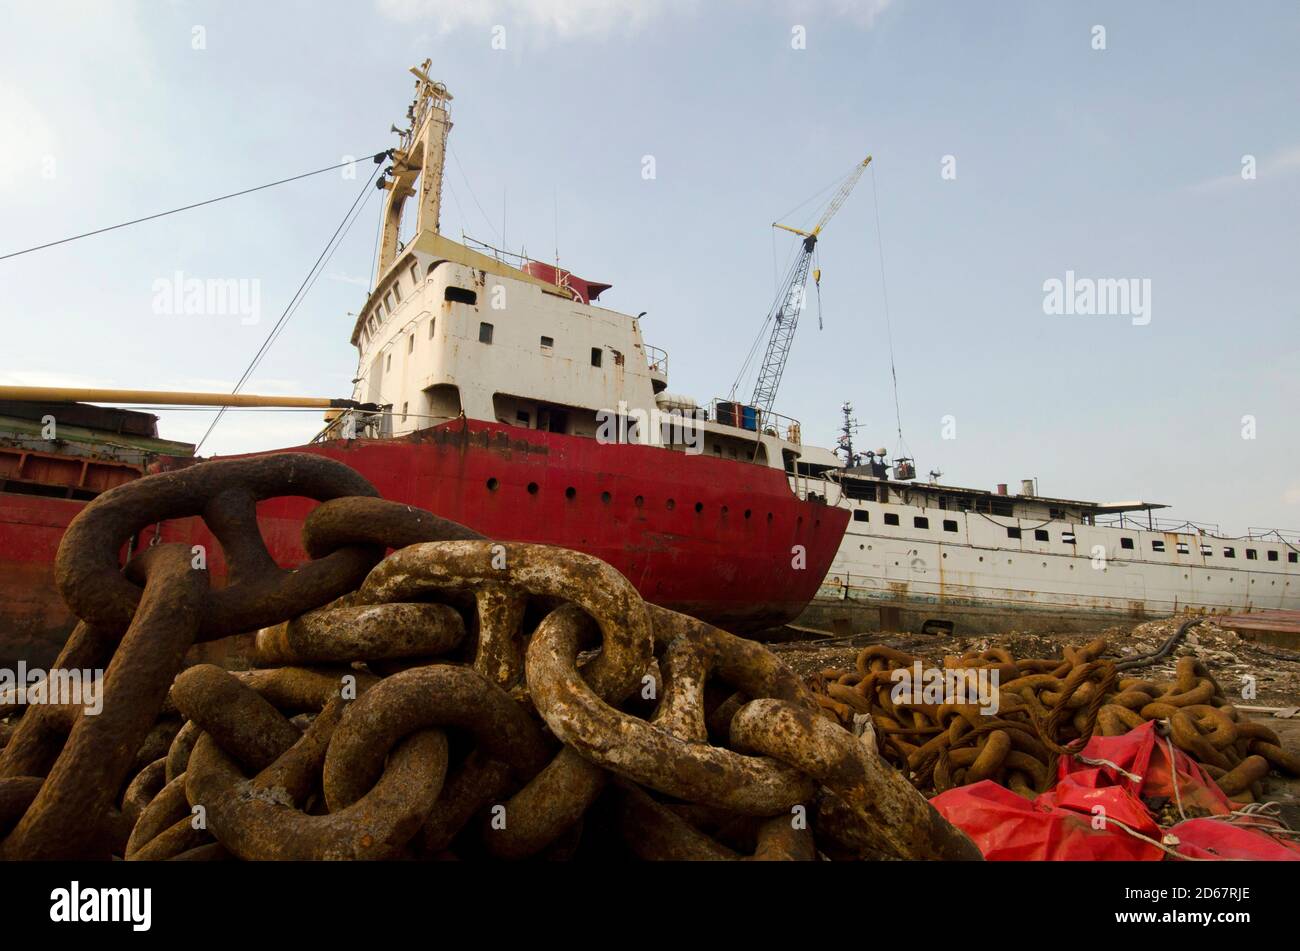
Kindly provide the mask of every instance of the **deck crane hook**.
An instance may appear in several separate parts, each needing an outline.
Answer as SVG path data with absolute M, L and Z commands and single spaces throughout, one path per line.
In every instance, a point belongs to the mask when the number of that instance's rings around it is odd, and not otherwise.
M 802 245 L 783 287 L 778 294 L 768 318 L 772 328 L 750 403 L 757 410 L 760 419 L 771 411 L 796 329 L 799 315 L 804 305 L 810 267 L 820 233 L 844 203 L 872 159 L 869 154 L 842 182 L 814 227 L 808 231 L 774 222 L 772 226 L 803 237 Z M 814 284 L 819 294 L 820 272 L 820 268 L 813 271 Z

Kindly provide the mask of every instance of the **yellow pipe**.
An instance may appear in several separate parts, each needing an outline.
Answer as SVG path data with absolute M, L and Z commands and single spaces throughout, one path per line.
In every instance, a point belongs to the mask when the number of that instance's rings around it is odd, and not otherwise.
M 0 400 L 28 402 L 81 402 L 149 405 L 174 405 L 232 407 L 347 408 L 359 406 L 355 401 L 314 397 L 272 396 L 171 391 L 125 390 L 63 387 L 0 386 Z

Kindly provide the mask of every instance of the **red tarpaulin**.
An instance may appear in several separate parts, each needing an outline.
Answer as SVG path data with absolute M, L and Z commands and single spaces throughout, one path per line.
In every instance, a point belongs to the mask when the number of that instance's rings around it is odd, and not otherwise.
M 1093 737 L 1079 758 L 1063 757 L 1058 768 L 1058 785 L 1030 801 L 989 780 L 943 792 L 930 801 L 945 818 L 964 831 L 990 860 L 1159 860 L 1167 853 L 1133 833 L 1161 842 L 1190 858 L 1300 859 L 1300 847 L 1283 843 L 1258 830 L 1212 818 L 1192 818 L 1162 832 L 1146 803 L 1176 799 L 1172 777 L 1177 775 L 1177 798 L 1186 814 L 1227 816 L 1234 807 L 1208 775 L 1187 755 L 1171 746 L 1156 733 L 1154 720 L 1120 737 Z M 1263 819 L 1252 817 L 1242 821 L 1268 823 Z

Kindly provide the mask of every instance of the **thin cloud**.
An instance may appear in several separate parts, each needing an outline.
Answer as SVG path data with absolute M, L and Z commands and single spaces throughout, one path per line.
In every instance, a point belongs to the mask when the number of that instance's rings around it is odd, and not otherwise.
M 1188 186 L 1189 190 L 1196 192 L 1216 192 L 1248 183 L 1252 184 L 1293 174 L 1300 169 L 1300 145 L 1296 143 L 1257 161 L 1256 180 L 1243 179 L 1240 171 L 1216 177 Z
M 366 287 L 368 288 L 370 283 L 368 279 L 349 275 L 342 273 L 331 273 L 326 275 L 327 279 L 338 282 Z
M 478 0 L 474 2 L 449 3 L 444 0 L 376 0 L 376 8 L 381 15 L 399 22 L 427 25 L 443 35 L 463 29 L 487 29 L 496 25 L 519 28 L 562 40 L 585 39 L 638 33 L 665 19 L 693 16 L 715 5 L 698 0 Z M 792 17 L 827 16 L 868 29 L 894 0 L 803 0 L 783 4 L 785 12 Z M 744 0 L 733 0 L 733 6 L 750 9 L 755 5 Z

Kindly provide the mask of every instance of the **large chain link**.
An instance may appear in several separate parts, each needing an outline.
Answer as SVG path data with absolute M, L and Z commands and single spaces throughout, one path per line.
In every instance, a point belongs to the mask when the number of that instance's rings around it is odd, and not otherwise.
M 0 738 L 0 855 L 6 858 L 301 859 L 605 857 L 807 859 L 817 857 L 980 858 L 977 849 L 869 746 L 820 715 L 815 695 L 768 649 L 691 618 L 645 603 L 624 576 L 597 558 L 550 546 L 494 542 L 420 509 L 383 501 L 350 469 L 316 457 L 290 455 L 213 463 L 140 480 L 100 496 L 70 526 L 59 553 L 59 584 L 81 621 L 55 666 L 107 667 L 102 712 L 34 704 Z M 119 568 L 118 552 L 133 533 L 160 520 L 201 514 L 223 545 L 230 583 L 214 591 L 183 545 L 158 545 Z M 313 560 L 291 572 L 274 565 L 257 531 L 255 502 L 278 495 L 305 495 L 323 501 L 304 524 L 304 547 Z M 194 642 L 258 629 L 252 670 L 232 672 L 207 663 L 182 668 Z

